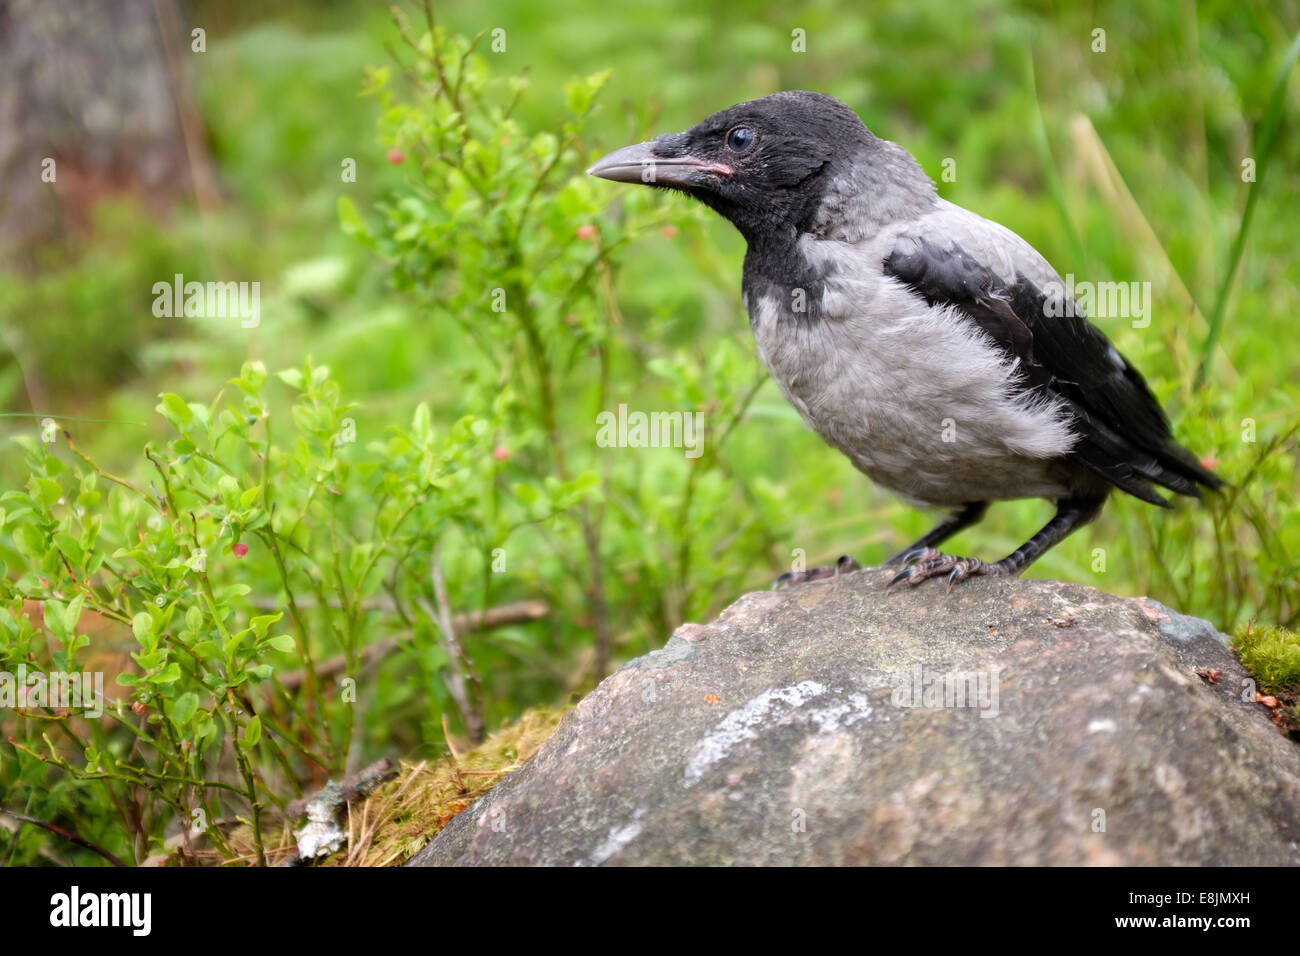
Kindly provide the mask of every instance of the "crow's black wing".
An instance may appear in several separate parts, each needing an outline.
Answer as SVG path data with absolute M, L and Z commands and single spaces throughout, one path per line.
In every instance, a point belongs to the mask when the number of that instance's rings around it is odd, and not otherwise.
M 1006 355 L 1019 361 L 1025 387 L 1064 399 L 1070 411 L 1078 439 L 1069 457 L 1117 487 L 1152 504 L 1169 505 L 1152 487 L 1152 483 L 1185 495 L 1200 497 L 1199 485 L 1215 489 L 1223 483 L 1173 440 L 1167 418 L 1141 376 L 1065 294 L 1063 288 L 1042 288 L 1017 268 L 1009 281 L 954 240 L 942 247 L 922 237 L 902 236 L 884 261 L 884 270 L 932 305 L 950 305 L 973 321 Z

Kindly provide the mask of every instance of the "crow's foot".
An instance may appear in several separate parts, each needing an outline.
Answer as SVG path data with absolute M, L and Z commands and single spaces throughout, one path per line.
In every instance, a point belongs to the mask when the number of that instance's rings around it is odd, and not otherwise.
M 773 590 L 781 589 L 788 586 L 836 577 L 860 569 L 858 564 L 850 555 L 842 555 L 834 565 L 822 566 L 800 571 L 785 572 L 776 578 L 771 586 Z
M 1002 562 L 987 564 L 978 558 L 952 556 L 930 548 L 917 548 L 900 556 L 898 562 L 904 566 L 888 583 L 887 588 L 902 582 L 914 586 L 932 577 L 947 574 L 949 587 L 971 576 L 1004 574 L 1008 573 Z

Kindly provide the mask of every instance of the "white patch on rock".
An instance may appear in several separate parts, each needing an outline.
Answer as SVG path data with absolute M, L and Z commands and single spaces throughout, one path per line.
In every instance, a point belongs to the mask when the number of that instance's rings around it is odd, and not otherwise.
M 1087 729 L 1089 733 L 1105 732 L 1112 733 L 1116 731 L 1117 727 L 1116 722 L 1112 719 L 1096 719 L 1091 721 L 1088 725 Z
M 643 828 L 639 821 L 645 812 L 644 808 L 638 808 L 634 813 L 631 821 L 623 826 L 611 828 L 608 837 L 591 854 L 587 865 L 600 865 L 621 851 L 641 833 Z M 579 861 L 578 866 L 584 865 Z
M 753 698 L 740 708 L 730 712 L 692 748 L 684 773 L 684 784 L 688 787 L 695 786 L 709 768 L 725 758 L 735 746 L 746 741 L 757 739 L 763 731 L 796 724 L 813 725 L 817 734 L 829 733 L 871 716 L 872 708 L 865 694 L 855 692 L 847 694 L 844 699 L 816 708 L 804 708 L 809 702 L 828 693 L 827 687 L 813 680 L 806 680 L 790 686 L 768 689 Z

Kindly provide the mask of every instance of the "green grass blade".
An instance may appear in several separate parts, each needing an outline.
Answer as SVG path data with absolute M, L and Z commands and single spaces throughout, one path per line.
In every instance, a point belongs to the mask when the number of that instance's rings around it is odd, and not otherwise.
M 1223 276 L 1209 320 L 1209 327 L 1193 386 L 1198 388 L 1204 384 L 1212 356 L 1222 331 L 1228 299 L 1242 256 L 1253 218 L 1254 211 L 1279 128 L 1286 99 L 1288 78 L 1291 70 L 1300 54 L 1300 33 L 1296 34 L 1275 77 L 1263 120 L 1258 130 L 1255 144 L 1256 174 L 1249 192 L 1238 231 L 1230 251 L 1228 267 Z
M 1087 256 L 1084 245 L 1072 221 L 1065 193 L 1050 146 L 1037 89 L 1036 72 L 1032 51 L 1026 57 L 1026 78 L 1034 105 L 1031 134 L 1033 148 L 1039 159 L 1049 193 L 1060 214 L 1062 224 L 1074 254 L 1077 269 L 1081 270 L 1086 267 Z

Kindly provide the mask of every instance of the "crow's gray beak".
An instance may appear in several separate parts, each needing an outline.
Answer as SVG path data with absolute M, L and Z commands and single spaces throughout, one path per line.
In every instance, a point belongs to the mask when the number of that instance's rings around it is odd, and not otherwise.
M 655 155 L 654 142 L 646 142 L 622 148 L 605 156 L 586 171 L 590 175 L 618 182 L 685 187 L 701 186 L 709 182 L 699 174 L 729 177 L 733 172 L 732 168 L 724 164 L 702 160 L 691 156 L 663 157 Z

